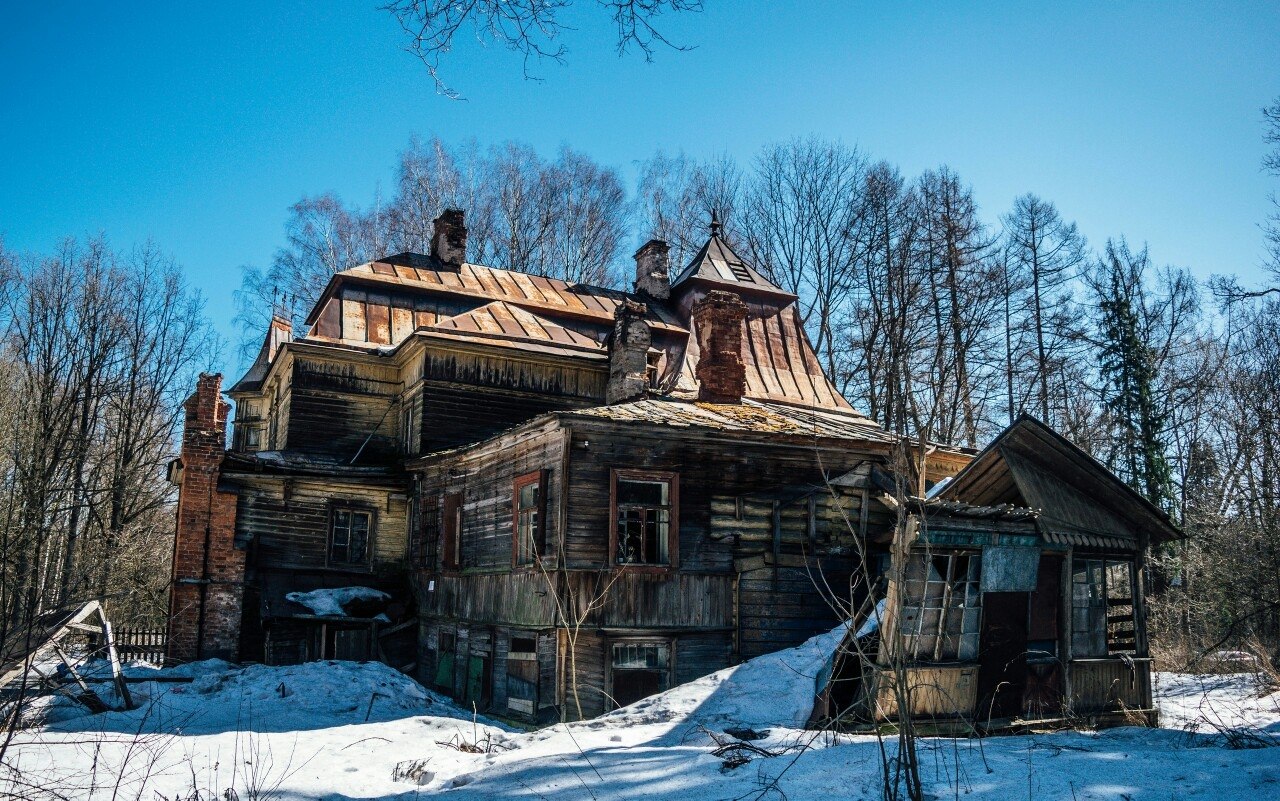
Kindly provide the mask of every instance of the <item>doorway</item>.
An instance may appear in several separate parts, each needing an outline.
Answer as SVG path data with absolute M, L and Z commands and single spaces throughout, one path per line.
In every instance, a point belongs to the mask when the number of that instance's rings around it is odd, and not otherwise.
M 1013 717 L 1022 714 L 1027 672 L 1028 613 L 1030 592 L 986 592 L 983 599 L 984 610 L 980 641 L 977 715 L 980 721 Z

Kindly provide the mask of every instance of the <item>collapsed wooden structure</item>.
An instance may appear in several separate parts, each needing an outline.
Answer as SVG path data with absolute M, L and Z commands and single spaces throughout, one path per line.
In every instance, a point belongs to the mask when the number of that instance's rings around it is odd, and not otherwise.
M 134 706 L 123 672 L 112 625 L 97 600 L 79 606 L 50 611 L 35 619 L 25 636 L 13 637 L 0 657 L 0 705 L 36 695 L 57 692 L 97 714 L 112 709 L 81 673 L 89 659 L 101 656 L 109 662 L 111 679 L 121 709 L 130 709 Z
M 1106 560 L 1121 550 L 1135 562 L 1149 542 L 1172 534 L 1167 521 L 1119 490 L 1110 497 L 1114 526 L 1074 540 L 1073 516 L 1042 532 L 1049 496 L 1080 502 L 1049 465 L 1049 485 L 1025 490 L 1026 477 L 1000 478 L 1024 456 L 1027 421 L 981 455 L 934 447 L 923 469 L 926 484 L 955 477 L 936 500 L 914 501 L 884 491 L 899 441 L 850 407 L 824 374 L 801 326 L 794 296 L 771 283 L 735 253 L 714 222 L 707 244 L 672 281 L 664 243 L 648 242 L 636 255 L 636 287 L 627 293 L 469 264 L 461 212 L 447 212 L 438 219 L 431 253 L 393 256 L 334 275 L 297 339 L 284 319 L 273 320 L 255 364 L 228 392 L 236 404 L 230 450 L 224 447 L 230 407 L 220 399 L 220 376 L 205 376 L 188 403 L 183 450 L 169 476 L 180 488 L 169 645 L 171 660 L 218 657 L 282 663 L 328 658 L 377 658 L 413 673 L 422 681 L 490 713 L 533 721 L 592 716 L 753 656 L 792 646 L 873 604 L 887 589 L 901 629 L 922 618 L 911 647 L 921 666 L 981 660 L 983 622 L 1015 616 L 1016 600 L 997 602 L 994 593 L 1021 592 L 1029 615 L 1036 589 L 1008 590 L 990 576 L 1007 573 L 1026 586 L 1030 549 L 1058 559 L 1059 589 L 1071 583 L 1086 554 Z M 964 593 L 990 591 L 993 601 L 946 618 L 966 644 L 953 646 L 949 628 L 928 641 L 935 602 L 953 604 L 958 581 Z M 293 600 L 299 592 L 340 594 L 363 586 L 383 601 L 306 608 Z M 1026 637 L 987 642 L 991 654 L 1052 639 L 1028 622 Z M 1140 610 L 1134 606 L 1133 656 L 1145 656 Z M 904 502 L 924 539 L 902 540 Z M 952 711 L 970 715 L 981 701 L 970 692 Z M 926 545 L 930 560 L 947 549 L 946 565 L 909 556 Z M 1082 671 L 1063 680 L 1064 693 L 1087 684 Z M 857 692 L 876 693 L 871 669 Z

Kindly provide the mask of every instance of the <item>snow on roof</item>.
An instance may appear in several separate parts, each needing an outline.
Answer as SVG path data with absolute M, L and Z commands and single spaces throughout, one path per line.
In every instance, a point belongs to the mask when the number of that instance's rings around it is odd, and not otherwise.
M 304 592 L 290 592 L 285 595 L 286 599 L 310 609 L 314 614 L 322 616 L 348 616 L 347 607 L 354 602 L 384 603 L 390 600 L 391 596 L 379 590 L 360 586 L 350 586 L 338 588 L 320 589 Z

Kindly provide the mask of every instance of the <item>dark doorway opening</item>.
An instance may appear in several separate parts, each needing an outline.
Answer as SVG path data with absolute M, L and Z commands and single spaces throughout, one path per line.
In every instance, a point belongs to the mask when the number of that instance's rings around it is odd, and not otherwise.
M 983 599 L 984 612 L 980 643 L 979 661 L 978 702 L 977 713 L 980 721 L 1013 717 L 1022 714 L 1027 672 L 1028 608 L 1030 594 L 1026 592 L 987 592 Z

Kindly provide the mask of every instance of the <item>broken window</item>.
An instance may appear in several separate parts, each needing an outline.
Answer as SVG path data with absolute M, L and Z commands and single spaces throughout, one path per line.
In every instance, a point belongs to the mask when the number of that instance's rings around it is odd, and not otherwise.
M 616 565 L 670 565 L 674 534 L 677 529 L 674 523 L 676 487 L 674 474 L 618 470 L 614 475 L 614 523 L 613 540 Z
M 1135 653 L 1136 648 L 1136 630 L 1134 621 L 1132 561 L 1118 559 L 1076 559 L 1072 562 L 1072 655 L 1078 657 L 1103 657 L 1115 654 Z
M 544 549 L 544 482 L 543 471 L 538 471 L 518 477 L 515 481 L 514 486 L 513 512 L 514 560 L 515 565 L 529 565 L 534 563 L 537 555 Z
M 612 677 L 612 696 L 617 706 L 625 706 L 668 689 L 670 666 L 670 644 L 666 642 L 617 642 L 612 645 L 611 673 Z
M 908 558 L 903 575 L 899 629 L 904 655 L 909 659 L 925 662 L 936 662 L 954 660 L 967 661 L 977 658 L 981 620 L 981 556 L 976 553 L 926 554 L 913 552 Z
M 365 565 L 368 560 L 368 548 L 372 517 L 371 512 L 342 508 L 332 510 L 328 554 L 329 565 Z

